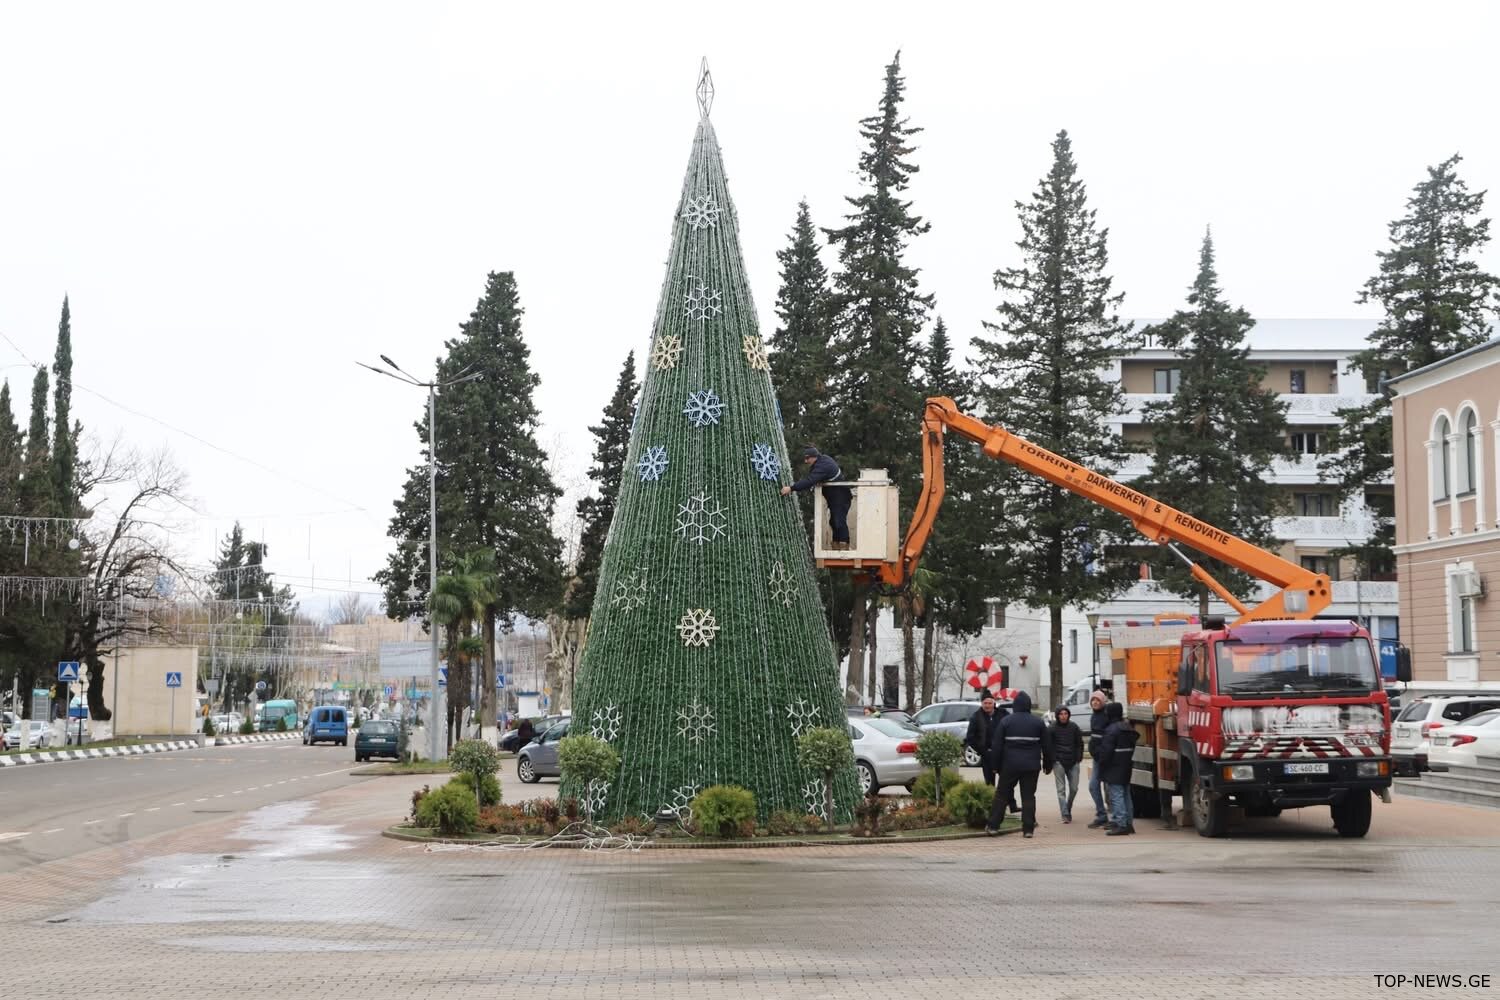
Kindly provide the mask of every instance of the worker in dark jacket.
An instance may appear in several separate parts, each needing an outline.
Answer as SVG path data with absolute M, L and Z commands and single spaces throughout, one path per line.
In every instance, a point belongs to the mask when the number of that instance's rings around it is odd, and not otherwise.
M 1084 742 L 1081 728 L 1071 720 L 1071 712 L 1065 705 L 1055 711 L 1055 722 L 1047 731 L 1048 741 L 1060 810 L 1063 823 L 1071 823 L 1071 811 L 1078 789 L 1080 767 L 1084 751 Z
M 995 784 L 996 772 L 991 760 L 991 749 L 995 733 L 1006 712 L 998 708 L 993 694 L 986 690 L 981 701 L 981 707 L 970 718 L 964 741 L 965 746 L 972 749 L 979 758 L 985 783 L 992 788 Z
M 845 486 L 824 486 L 823 494 L 828 510 L 834 548 L 847 550 L 850 546 L 850 537 L 847 520 L 852 501 L 852 488 Z M 804 477 L 781 489 L 781 494 L 785 496 L 794 491 L 803 492 L 819 484 L 841 479 L 841 469 L 832 457 L 819 452 L 817 448 L 810 446 L 803 451 L 804 463 L 808 470 Z
M 1015 697 L 1011 713 L 1002 719 L 992 743 L 992 753 L 999 776 L 987 832 L 996 833 L 1016 788 L 1020 785 L 1023 838 L 1031 838 L 1035 827 L 1035 795 L 1039 772 L 1045 767 L 1050 773 L 1052 764 L 1047 746 L 1045 723 L 1032 713 L 1030 696 L 1022 691 Z
M 1116 836 L 1135 833 L 1133 822 L 1133 806 L 1130 787 L 1133 755 L 1138 735 L 1132 726 L 1124 720 L 1124 708 L 1119 702 L 1110 702 L 1106 709 L 1108 724 L 1102 737 L 1100 749 L 1096 764 L 1100 769 L 1110 802 L 1111 822 L 1106 835 Z
M 1090 697 L 1090 735 L 1088 747 L 1091 764 L 1089 790 L 1095 806 L 1095 817 L 1089 825 L 1090 830 L 1108 826 L 1108 811 L 1101 779 L 1101 767 L 1098 757 L 1103 734 L 1108 725 L 1105 707 L 1109 700 L 1107 694 L 1102 690 L 1095 690 Z

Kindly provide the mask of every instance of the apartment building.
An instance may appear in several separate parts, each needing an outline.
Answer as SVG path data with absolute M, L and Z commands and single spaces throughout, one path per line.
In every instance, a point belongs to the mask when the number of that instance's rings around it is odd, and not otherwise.
M 1488 592 L 1500 583 L 1500 343 L 1497 339 L 1388 381 L 1392 392 L 1397 557 L 1402 620 L 1406 623 L 1404 641 L 1413 651 L 1414 684 L 1425 689 L 1500 689 L 1500 606 Z
M 1372 401 L 1378 387 L 1350 364 L 1350 355 L 1364 348 L 1375 322 L 1364 320 L 1261 320 L 1249 331 L 1250 358 L 1266 370 L 1265 384 L 1277 391 L 1288 406 L 1287 457 L 1275 460 L 1269 473 L 1283 500 L 1283 514 L 1275 519 L 1273 528 L 1281 557 L 1333 578 L 1335 598 L 1327 616 L 1360 619 L 1380 638 L 1395 640 L 1399 635 L 1395 566 L 1375 567 L 1367 574 L 1358 570 L 1353 559 L 1335 557 L 1334 552 L 1369 539 L 1372 511 L 1394 512 L 1393 487 L 1374 487 L 1364 496 L 1341 502 L 1333 485 L 1321 481 L 1318 466 L 1329 450 L 1331 431 L 1340 423 L 1336 412 Z M 1177 353 L 1148 343 L 1143 349 L 1116 359 L 1111 372 L 1125 388 L 1125 411 L 1110 422 L 1126 442 L 1148 448 L 1152 431 L 1143 418 L 1146 405 L 1169 400 L 1181 377 Z M 1144 580 L 1125 595 L 1099 609 L 1105 619 L 1142 619 L 1154 609 L 1190 607 L 1192 603 L 1162 592 L 1150 580 Z M 1150 454 L 1132 454 L 1116 477 L 1127 482 L 1150 471 Z

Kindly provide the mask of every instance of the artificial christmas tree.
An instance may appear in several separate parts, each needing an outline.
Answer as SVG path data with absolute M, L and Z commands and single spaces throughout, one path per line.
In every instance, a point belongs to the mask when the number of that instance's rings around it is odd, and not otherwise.
M 699 86 L 700 117 L 674 225 L 668 268 L 659 303 L 629 452 L 602 561 L 588 642 L 580 668 L 573 726 L 613 744 L 623 761 L 616 779 L 562 790 L 589 802 L 595 817 L 653 816 L 664 807 L 682 812 L 701 789 L 717 784 L 737 784 L 754 791 L 761 816 L 781 809 L 826 816 L 824 779 L 799 765 L 795 738 L 812 727 L 845 727 L 834 653 L 816 588 L 810 550 L 795 498 L 780 496 L 780 487 L 794 478 L 783 437 L 768 365 L 743 267 L 736 221 L 709 112 L 711 86 L 705 67 Z M 856 793 L 853 771 L 835 779 L 835 819 L 846 821 Z

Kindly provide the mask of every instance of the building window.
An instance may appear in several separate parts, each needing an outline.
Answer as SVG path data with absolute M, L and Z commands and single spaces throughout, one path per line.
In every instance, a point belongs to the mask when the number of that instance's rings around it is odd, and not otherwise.
M 1306 393 L 1306 371 L 1301 369 L 1294 369 L 1290 371 L 1290 392 L 1294 394 L 1302 394 Z
M 1314 455 L 1322 453 L 1327 443 L 1327 435 L 1321 432 L 1298 432 L 1290 435 L 1290 447 L 1295 454 Z
M 1074 664 L 1078 663 L 1079 641 L 1078 643 L 1079 633 L 1077 629 L 1069 629 L 1069 663 Z
M 1456 624 L 1456 633 L 1457 647 L 1455 652 L 1470 653 L 1475 651 L 1474 637 L 1473 598 L 1462 597 L 1457 600 L 1458 615 Z
M 1181 368 L 1159 368 L 1154 370 L 1154 392 L 1158 394 L 1169 394 L 1176 393 L 1180 387 Z
M 1338 511 L 1335 499 L 1331 494 L 1323 493 L 1293 493 L 1293 508 L 1300 516 L 1323 517 L 1337 516 Z
M 1448 597 L 1448 614 L 1452 653 L 1475 653 L 1477 648 L 1474 609 L 1474 600 L 1482 594 L 1482 584 L 1471 563 L 1451 565 L 1446 578 Z
M 1318 555 L 1316 556 L 1299 556 L 1299 563 L 1305 569 L 1315 573 L 1327 575 L 1331 581 L 1339 580 L 1338 571 L 1338 561 L 1326 555 Z
M 1006 627 L 1006 608 L 1003 603 L 996 601 L 986 602 L 986 627 L 990 628 L 1001 629 Z
M 1365 380 L 1365 389 L 1367 394 L 1375 395 L 1380 393 L 1380 383 L 1389 377 L 1389 372 L 1385 370 L 1373 371 L 1367 370 L 1364 372 Z
M 1439 417 L 1434 434 L 1435 445 L 1432 475 L 1434 500 L 1445 500 L 1449 498 L 1451 477 L 1450 456 L 1447 440 L 1451 430 L 1451 426 L 1447 416 Z
M 1460 424 L 1461 429 L 1458 453 L 1459 461 L 1458 490 L 1460 494 L 1474 493 L 1477 481 L 1476 470 L 1476 441 L 1477 421 L 1475 412 L 1470 408 L 1464 412 Z

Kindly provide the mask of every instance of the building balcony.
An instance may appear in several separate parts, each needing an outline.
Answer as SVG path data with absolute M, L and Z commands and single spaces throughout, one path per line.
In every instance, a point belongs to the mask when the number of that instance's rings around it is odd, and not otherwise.
M 1309 484 L 1319 482 L 1318 465 L 1323 456 L 1317 455 L 1302 455 L 1289 458 L 1274 459 L 1271 467 L 1272 481 L 1293 484 Z M 1148 453 L 1134 453 L 1127 456 L 1114 477 L 1124 482 L 1147 474 L 1150 470 L 1152 456 Z
M 1341 547 L 1359 543 L 1369 538 L 1374 526 L 1368 518 L 1356 515 L 1351 517 L 1341 516 L 1291 516 L 1274 518 L 1272 528 L 1274 535 L 1279 539 L 1319 546 Z
M 1287 423 L 1323 425 L 1338 423 L 1337 411 L 1362 406 L 1378 397 L 1367 394 L 1308 393 L 1283 393 L 1278 397 L 1288 404 Z M 1123 397 L 1124 411 L 1120 416 L 1112 418 L 1112 422 L 1131 423 L 1142 423 L 1144 407 L 1149 404 L 1168 403 L 1173 395 L 1164 393 L 1126 393 Z

